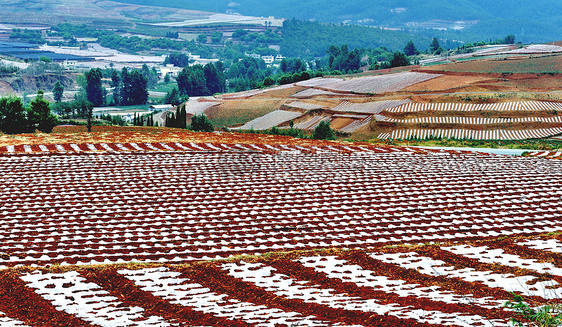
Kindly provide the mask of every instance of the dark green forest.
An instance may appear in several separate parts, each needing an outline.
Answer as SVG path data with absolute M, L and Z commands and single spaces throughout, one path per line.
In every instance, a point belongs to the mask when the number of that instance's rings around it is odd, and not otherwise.
M 401 50 L 410 40 L 414 42 L 419 50 L 427 50 L 434 36 L 434 35 L 421 36 L 401 31 L 392 31 L 369 27 L 353 25 L 328 24 L 308 21 L 296 20 L 288 20 L 284 22 L 283 33 L 281 44 L 281 50 L 282 54 L 288 57 L 299 57 L 305 59 L 315 58 L 324 56 L 328 48 L 332 45 L 340 46 L 346 44 L 350 49 L 359 48 L 374 48 L 383 47 L 392 50 Z M 455 48 L 463 44 L 453 41 L 441 40 L 441 45 L 445 48 Z M 437 31 L 433 31 L 434 34 L 439 34 Z

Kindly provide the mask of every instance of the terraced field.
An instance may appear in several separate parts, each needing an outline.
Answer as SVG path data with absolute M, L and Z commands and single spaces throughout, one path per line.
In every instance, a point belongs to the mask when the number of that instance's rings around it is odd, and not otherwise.
M 434 74 L 410 72 L 404 72 L 392 74 L 366 77 L 346 79 L 342 79 L 338 81 L 319 85 L 316 83 L 316 88 L 323 89 L 329 91 L 362 94 L 382 94 L 382 93 L 399 91 L 409 86 L 425 81 L 441 76 L 438 74 Z
M 472 129 L 396 129 L 389 133 L 383 133 L 379 135 L 379 139 L 423 139 L 436 138 L 486 140 L 514 140 L 537 139 L 551 137 L 562 133 L 562 127 L 554 128 L 532 129 L 509 130 L 497 129 L 476 130 Z
M 562 162 L 534 157 L 507 157 L 461 152 L 323 142 L 293 143 L 264 138 L 254 143 L 194 142 L 55 143 L 7 145 L 0 146 L 1 209 L 0 214 L 0 322 L 5 326 L 277 326 L 450 326 L 505 326 L 511 313 L 500 307 L 516 291 L 535 307 L 559 299 L 561 236 L 543 234 L 561 231 Z
M 464 103 L 419 103 L 411 102 L 386 108 L 377 115 L 377 121 L 373 127 L 384 126 L 388 129 L 377 134 L 379 139 L 409 139 L 448 138 L 484 140 L 518 140 L 543 138 L 556 136 L 562 133 L 562 120 L 558 114 L 562 107 L 562 103 L 549 101 L 523 101 L 517 102 L 482 103 L 478 104 Z M 394 125 L 387 127 L 389 123 Z
M 468 103 L 413 103 L 411 102 L 403 105 L 390 107 L 385 111 L 398 113 L 405 112 L 439 111 L 463 112 L 468 111 L 533 111 L 557 111 L 562 109 L 562 103 L 546 101 L 525 101 L 521 102 L 511 102 L 489 103 L 474 104 Z

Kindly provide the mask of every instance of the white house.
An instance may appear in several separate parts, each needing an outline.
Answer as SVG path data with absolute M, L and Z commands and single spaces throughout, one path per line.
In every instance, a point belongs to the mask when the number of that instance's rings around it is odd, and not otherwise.
M 173 77 L 177 77 L 179 73 L 183 69 L 180 67 L 176 67 L 172 64 L 167 64 L 166 66 L 162 66 L 157 68 L 157 73 L 162 77 L 168 74 Z
M 268 65 L 273 63 L 275 59 L 275 57 L 273 56 L 262 56 L 261 59 L 264 60 L 265 63 L 268 64 Z

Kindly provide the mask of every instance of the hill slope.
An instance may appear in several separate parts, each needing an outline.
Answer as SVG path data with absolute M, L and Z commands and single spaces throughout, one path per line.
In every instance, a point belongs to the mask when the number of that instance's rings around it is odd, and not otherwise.
M 508 33 L 515 33 L 518 40 L 539 42 L 556 40 L 560 34 L 561 2 L 553 0 L 539 0 L 534 2 L 501 0 L 491 3 L 481 0 L 449 0 L 443 1 L 429 0 L 413 1 L 409 0 L 379 1 L 358 0 L 351 2 L 343 2 L 332 0 L 314 0 L 310 1 L 282 0 L 274 2 L 266 2 L 255 0 L 240 0 L 235 2 L 220 0 L 211 2 L 199 0 L 190 1 L 174 0 L 163 3 L 157 0 L 119 0 L 126 3 L 163 6 L 221 12 L 231 10 L 244 15 L 261 16 L 272 16 L 288 18 L 309 19 L 327 22 L 348 22 L 389 27 L 399 27 L 412 26 L 424 28 L 457 27 L 469 26 L 466 32 L 475 36 L 486 37 L 500 37 Z M 471 28 L 471 23 L 479 22 Z M 458 25 L 458 21 L 467 22 Z

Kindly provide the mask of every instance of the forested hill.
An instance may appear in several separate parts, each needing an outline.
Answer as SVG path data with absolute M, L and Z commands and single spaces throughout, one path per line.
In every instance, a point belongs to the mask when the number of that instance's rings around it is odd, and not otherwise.
M 407 26 L 421 28 L 460 27 L 454 23 L 460 20 L 469 23 L 463 32 L 467 35 L 473 35 L 478 38 L 483 36 L 495 38 L 511 33 L 515 34 L 518 40 L 525 42 L 546 42 L 560 39 L 562 28 L 562 2 L 558 0 L 537 0 L 533 1 L 513 0 L 392 0 L 388 1 L 376 0 L 356 0 L 350 1 L 328 0 L 280 0 L 274 1 L 252 0 L 188 0 L 169 0 L 164 2 L 159 0 L 118 0 L 119 2 L 172 7 L 217 12 L 225 12 L 229 10 L 245 15 L 258 16 L 273 16 L 286 18 L 311 19 L 323 22 L 364 24 L 377 26 L 402 28 Z M 470 24 L 478 21 L 474 26 Z

